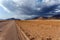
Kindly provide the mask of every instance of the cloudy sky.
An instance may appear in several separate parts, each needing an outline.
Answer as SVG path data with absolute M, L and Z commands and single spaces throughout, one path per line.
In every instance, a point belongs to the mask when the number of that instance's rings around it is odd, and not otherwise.
M 14 18 L 18 18 L 22 20 L 26 19 L 30 19 L 35 17 L 39 17 L 43 16 L 50 17 L 54 15 L 59 14 L 60 10 L 60 0 L 0 0 L 0 19 Z

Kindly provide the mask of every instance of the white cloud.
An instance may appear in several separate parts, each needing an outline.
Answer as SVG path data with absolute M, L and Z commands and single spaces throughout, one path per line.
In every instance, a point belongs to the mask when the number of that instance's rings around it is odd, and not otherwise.
M 0 4 L 1 4 L 3 0 L 0 0 Z
M 45 2 L 48 6 L 58 4 L 60 3 L 60 0 L 44 0 Z
M 21 19 L 21 20 L 30 19 L 36 17 L 38 15 L 24 15 L 20 14 L 22 15 L 15 15 L 14 17 Z M 17 16 L 18 17 L 16 17 L 16 16 Z
M 0 5 L 3 9 L 9 13 L 11 12 L 3 5 L 1 3 Z
M 13 15 L 12 18 L 18 18 L 18 15 Z

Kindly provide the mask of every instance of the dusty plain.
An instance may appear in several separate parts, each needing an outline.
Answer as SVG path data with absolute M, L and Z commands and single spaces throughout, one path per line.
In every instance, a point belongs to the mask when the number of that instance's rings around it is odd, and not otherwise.
M 5 20 L 5 21 L 0 21 L 0 40 L 27 40 L 28 39 L 28 40 L 60 40 L 60 20 Z M 26 38 L 24 38 L 24 35 Z M 22 33 L 23 32 L 23 34 Z M 20 29 L 19 29 L 20 28 Z M 27 39 L 26 39 L 27 38 Z

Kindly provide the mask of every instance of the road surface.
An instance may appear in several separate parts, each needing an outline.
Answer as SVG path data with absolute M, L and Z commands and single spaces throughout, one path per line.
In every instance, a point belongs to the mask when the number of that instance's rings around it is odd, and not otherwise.
M 15 22 L 16 21 L 11 20 L 13 21 L 8 21 L 0 22 L 0 40 L 19 40 L 16 27 Z

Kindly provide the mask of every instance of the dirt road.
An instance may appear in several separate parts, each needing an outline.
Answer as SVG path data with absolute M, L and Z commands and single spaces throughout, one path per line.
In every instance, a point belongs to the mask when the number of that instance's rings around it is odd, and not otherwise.
M 19 40 L 17 33 L 15 22 L 16 21 L 8 21 L 4 22 L 1 22 L 0 25 L 0 40 Z
M 16 21 L 14 20 L 7 20 L 5 21 L 0 21 L 0 40 L 28 40 L 28 39 L 24 33 L 16 23 Z

